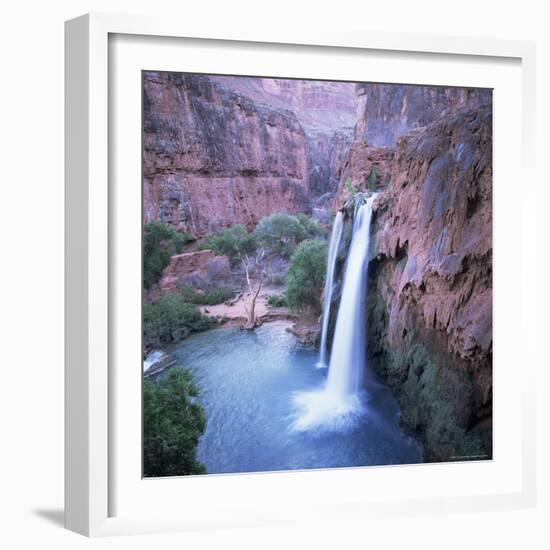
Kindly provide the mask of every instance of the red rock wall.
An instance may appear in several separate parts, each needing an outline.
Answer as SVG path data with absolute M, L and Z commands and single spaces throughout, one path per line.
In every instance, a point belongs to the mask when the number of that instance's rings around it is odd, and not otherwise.
M 378 177 L 378 184 L 381 186 L 388 185 L 391 181 L 391 177 L 394 159 L 394 152 L 388 148 L 382 148 L 370 147 L 366 141 L 354 143 L 347 151 L 340 163 L 338 171 L 338 181 L 334 203 L 336 210 L 349 198 L 350 194 L 346 187 L 348 181 L 354 189 L 362 192 L 367 190 L 367 181 L 372 169 L 374 168 Z
M 342 128 L 350 128 L 354 126 L 356 121 L 356 99 L 355 84 L 350 83 L 292 79 L 264 78 L 232 77 L 219 76 L 211 78 L 226 87 L 259 102 L 273 106 L 280 109 L 290 110 L 294 113 L 306 131 L 330 133 Z
M 220 76 L 211 78 L 226 87 L 250 98 L 257 102 L 293 112 L 304 129 L 307 138 L 308 162 L 308 188 L 310 197 L 315 198 L 329 192 L 335 192 L 338 182 L 337 173 L 340 162 L 352 142 L 356 116 L 356 103 L 355 84 L 351 83 L 289 79 L 233 77 Z
M 328 193 L 333 194 L 337 191 L 339 182 L 339 169 L 352 143 L 352 137 L 351 128 L 350 131 L 338 131 L 334 133 L 319 133 L 308 135 L 308 158 L 309 162 L 308 175 L 308 183 L 311 197 L 319 198 Z
M 442 122 L 407 135 L 398 144 L 390 188 L 380 196 L 377 207 L 376 234 L 376 256 L 394 258 L 406 250 L 406 263 L 395 286 L 389 335 L 392 342 L 398 341 L 403 327 L 403 311 L 412 305 L 417 308 L 426 327 L 445 331 L 449 338 L 450 351 L 465 359 L 486 355 L 491 352 L 492 281 L 492 210 L 491 113 L 489 107 L 454 115 Z
M 460 444 L 465 448 L 473 446 L 470 434 L 480 435 L 479 446 L 490 455 L 490 433 L 492 414 L 492 109 L 488 106 L 460 111 L 432 125 L 411 132 L 398 141 L 389 188 L 378 196 L 375 206 L 373 259 L 370 270 L 372 296 L 369 345 L 371 357 L 385 356 L 385 370 L 398 386 L 405 416 L 420 405 L 429 407 L 440 399 L 452 407 L 448 414 L 462 432 Z M 445 446 L 445 430 L 434 443 L 427 436 L 426 447 L 429 457 L 448 459 L 457 453 L 456 441 Z M 424 371 L 429 363 L 434 365 L 439 382 L 432 387 L 429 399 L 425 397 L 427 380 Z M 431 419 L 409 421 L 413 427 L 429 434 L 435 429 Z M 416 358 L 420 353 L 424 363 Z M 423 416 L 415 411 L 415 418 Z
M 144 75 L 144 221 L 159 220 L 200 237 L 224 227 L 239 223 L 252 227 L 263 217 L 277 211 L 297 212 L 306 209 L 309 203 L 308 187 L 307 141 L 303 128 L 291 112 L 272 108 L 226 89 L 204 76 L 151 72 Z
M 481 89 L 407 85 L 379 84 L 364 83 L 357 85 L 357 124 L 355 130 L 355 140 L 366 141 L 373 147 L 395 147 L 398 138 L 410 130 L 430 124 L 465 106 L 471 107 L 490 102 L 492 93 L 490 89 Z

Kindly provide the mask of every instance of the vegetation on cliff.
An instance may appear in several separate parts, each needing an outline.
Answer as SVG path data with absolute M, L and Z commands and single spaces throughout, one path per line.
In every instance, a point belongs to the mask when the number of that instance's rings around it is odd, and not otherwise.
M 371 280 L 367 304 L 368 328 L 368 346 L 371 366 L 375 368 L 394 389 L 401 408 L 401 424 L 407 431 L 416 435 L 424 444 L 425 461 L 486 459 L 491 457 L 491 437 L 487 431 L 475 430 L 467 421 L 476 400 L 475 381 L 466 369 L 456 364 L 456 360 L 433 335 L 420 334 L 412 322 L 399 347 L 390 345 L 387 335 L 389 316 L 389 305 L 377 290 L 374 280 L 383 286 L 384 273 L 380 270 Z
M 401 351 L 391 350 L 382 370 L 392 385 L 397 386 L 397 392 L 402 412 L 402 423 L 408 430 L 420 435 L 425 442 L 426 460 L 468 460 L 491 457 L 486 438 L 482 433 L 466 429 L 461 424 L 459 412 L 456 408 L 456 403 L 464 400 L 474 392 L 472 378 L 462 369 L 454 369 L 448 364 L 435 362 L 434 356 L 418 341 Z
M 163 378 L 158 383 L 146 378 L 143 383 L 143 475 L 147 477 L 190 475 L 207 473 L 204 467 L 197 459 L 196 452 L 199 439 L 206 427 L 206 420 L 203 409 L 196 401 L 198 390 L 189 371 L 181 368 L 174 368 Z

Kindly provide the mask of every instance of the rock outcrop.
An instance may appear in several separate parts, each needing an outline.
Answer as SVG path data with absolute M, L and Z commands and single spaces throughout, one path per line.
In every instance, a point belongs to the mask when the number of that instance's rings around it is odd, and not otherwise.
M 225 256 L 216 256 L 212 250 L 205 250 L 203 251 L 185 253 L 172 256 L 168 265 L 163 272 L 159 284 L 160 291 L 163 293 L 181 290 L 185 286 L 192 286 L 196 288 L 204 290 L 214 286 L 227 284 L 230 280 L 232 274 L 228 258 Z
M 415 129 L 398 138 L 396 147 L 374 147 L 365 141 L 353 144 L 340 167 L 335 208 L 343 208 L 345 215 L 344 233 L 336 267 L 335 301 L 338 301 L 347 251 L 351 238 L 355 194 L 378 192 L 374 208 L 371 260 L 369 267 L 367 350 L 369 361 L 395 389 L 401 405 L 403 426 L 423 440 L 426 460 L 453 460 L 492 457 L 492 110 L 490 102 L 483 104 L 474 97 L 465 107 L 448 109 L 439 121 Z M 383 115 L 390 120 L 392 110 Z
M 473 107 L 489 102 L 492 96 L 491 89 L 383 84 L 362 83 L 357 85 L 357 123 L 355 129 L 355 141 L 367 141 L 372 147 L 389 147 L 394 148 L 399 137 L 412 129 L 428 125 L 466 106 Z
M 147 72 L 144 76 L 144 149 L 143 153 L 144 221 L 159 220 L 199 237 L 209 234 L 224 227 L 239 223 L 252 227 L 264 216 L 280 211 L 298 212 L 307 209 L 309 203 L 307 138 L 301 125 L 292 112 L 259 103 L 224 87 L 205 76 L 174 73 Z
M 335 200 L 336 209 L 346 201 L 352 193 L 376 189 L 384 186 L 388 186 L 391 182 L 391 174 L 393 167 L 394 153 L 392 149 L 372 147 L 366 142 L 357 142 L 352 145 L 343 159 L 338 170 L 338 182 Z
M 492 378 L 492 113 L 490 104 L 470 110 L 460 110 L 425 128 L 414 130 L 398 141 L 389 187 L 377 198 L 373 234 L 374 242 L 369 274 L 369 323 L 368 352 L 371 360 L 396 388 L 402 407 L 404 424 L 424 439 L 428 461 L 491 457 Z

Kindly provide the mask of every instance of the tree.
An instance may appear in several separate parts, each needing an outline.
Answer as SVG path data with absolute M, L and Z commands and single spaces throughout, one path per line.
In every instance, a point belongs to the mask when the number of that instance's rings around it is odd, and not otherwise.
M 274 213 L 262 219 L 256 228 L 255 233 L 260 242 L 268 249 L 287 257 L 291 255 L 297 244 L 305 239 L 309 235 L 305 226 L 295 215 L 283 213 Z
M 251 330 L 258 326 L 255 311 L 256 302 L 263 285 L 265 249 L 261 244 L 256 234 L 249 233 L 243 225 L 236 225 L 230 228 L 225 229 L 210 237 L 207 242 L 207 247 L 212 249 L 217 254 L 227 255 L 232 265 L 242 264 L 251 301 L 249 307 L 245 307 L 247 318 L 245 328 Z
M 321 237 L 326 234 L 326 230 L 313 218 L 303 213 L 299 213 L 296 217 L 300 223 L 303 227 L 305 232 L 305 238 L 309 238 L 308 239 Z
M 207 248 L 212 250 L 218 255 L 224 255 L 228 257 L 232 265 L 242 262 L 242 258 L 247 255 L 253 254 L 257 248 L 257 244 L 256 236 L 248 232 L 244 226 L 240 225 L 235 225 L 230 228 L 224 229 L 213 235 L 208 238 L 206 244 L 201 248 Z
M 373 192 L 376 188 L 378 184 L 379 179 L 379 175 L 375 165 L 372 165 L 369 174 L 367 178 L 367 188 Z
M 255 311 L 256 302 L 262 288 L 263 284 L 264 267 L 263 262 L 265 254 L 265 248 L 259 248 L 254 256 L 250 258 L 248 257 L 244 263 L 247 282 L 251 299 L 250 306 L 245 308 L 247 315 L 247 322 L 245 326 L 248 330 L 252 330 L 258 326 L 259 324 L 256 318 Z M 253 266 L 256 277 L 256 288 L 254 291 L 249 269 Z
M 187 233 L 179 233 L 171 227 L 158 221 L 154 221 L 144 225 L 143 252 L 143 276 L 145 288 L 148 288 L 159 280 L 163 270 L 169 263 L 170 257 L 181 252 L 185 243 L 193 238 Z
M 196 401 L 198 390 L 189 371 L 179 368 L 173 368 L 164 379 L 156 383 L 148 379 L 144 379 L 143 394 L 143 474 L 148 477 L 188 475 L 206 473 L 204 466 L 197 461 L 196 452 L 199 439 L 206 427 L 206 420 L 203 409 Z
M 290 265 L 286 277 L 286 299 L 290 308 L 296 311 L 300 311 L 307 308 L 312 308 L 316 311 L 321 311 L 321 297 L 325 278 L 327 255 L 327 244 L 319 240 L 304 240 L 297 248 L 291 258 Z

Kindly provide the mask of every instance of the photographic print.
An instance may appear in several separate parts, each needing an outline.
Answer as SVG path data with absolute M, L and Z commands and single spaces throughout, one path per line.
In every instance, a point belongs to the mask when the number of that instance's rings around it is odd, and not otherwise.
M 492 460 L 492 93 L 490 89 L 143 71 L 142 75 L 143 275 L 143 477 L 264 472 L 480 460 Z

